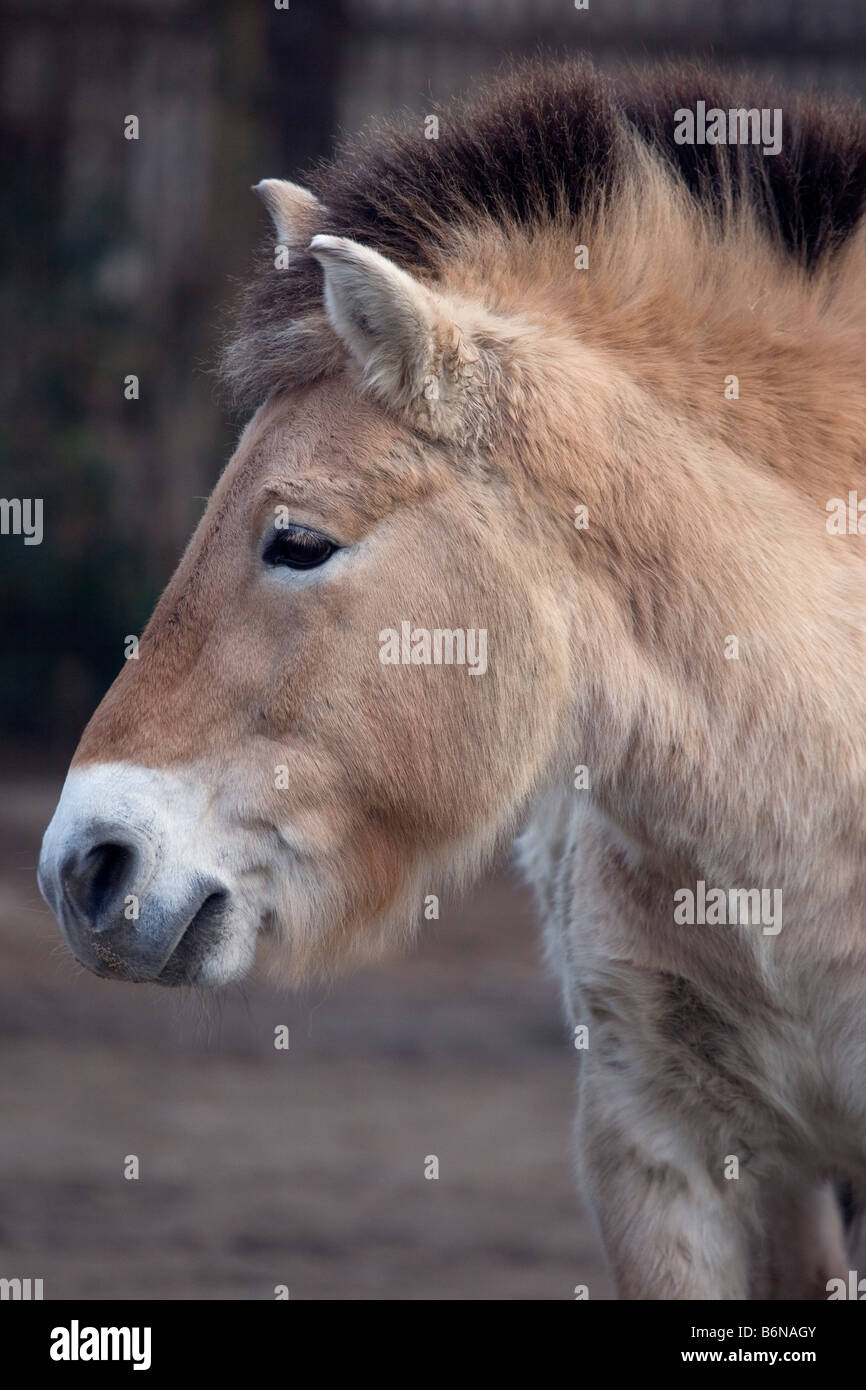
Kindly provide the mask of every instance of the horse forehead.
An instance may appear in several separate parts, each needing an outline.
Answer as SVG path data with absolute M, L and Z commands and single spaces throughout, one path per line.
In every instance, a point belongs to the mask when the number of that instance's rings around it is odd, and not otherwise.
M 455 478 L 454 462 L 443 449 L 424 441 L 374 403 L 338 384 L 325 383 L 320 387 L 269 400 L 251 421 L 214 496 L 211 517 L 230 512 L 234 520 L 252 505 L 313 502 L 320 515 L 335 522 L 349 517 L 355 525 L 372 525 L 402 503 L 451 489 Z
M 413 483 L 413 471 L 425 462 L 425 449 L 418 439 L 377 405 L 358 393 L 351 383 L 339 377 L 299 391 L 275 396 L 263 405 L 246 429 L 235 456 L 233 473 L 253 486 L 283 481 L 290 492 L 294 483 L 308 484 L 320 480 L 322 485 L 351 490 L 361 481 L 389 486 L 397 496 Z

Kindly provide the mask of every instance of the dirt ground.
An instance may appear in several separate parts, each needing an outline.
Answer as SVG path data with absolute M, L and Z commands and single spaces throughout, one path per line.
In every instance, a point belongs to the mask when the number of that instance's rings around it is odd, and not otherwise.
M 259 977 L 216 997 L 99 981 L 74 965 L 35 886 L 38 847 L 62 779 L 23 777 L 0 785 L 0 1277 L 43 1278 L 45 1299 L 268 1299 L 284 1284 L 294 1299 L 571 1299 L 576 1284 L 588 1284 L 591 1299 L 612 1296 L 595 1236 L 578 1200 L 570 1172 L 575 1058 L 561 1015 L 556 986 L 543 971 L 529 898 L 514 877 L 502 871 L 459 908 L 447 906 L 413 953 L 304 996 L 281 996 Z M 274 1028 L 283 1023 L 291 1030 L 289 1051 L 274 1050 Z M 423 1176 L 428 1155 L 439 1158 L 439 1180 Z M 139 1180 L 124 1178 L 125 1159 L 139 1158 Z

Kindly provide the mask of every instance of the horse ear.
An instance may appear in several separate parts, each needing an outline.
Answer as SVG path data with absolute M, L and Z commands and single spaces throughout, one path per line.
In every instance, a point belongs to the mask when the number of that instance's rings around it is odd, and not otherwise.
M 325 309 L 332 327 L 363 371 L 365 383 L 387 404 L 413 417 L 413 423 L 443 430 L 450 407 L 467 382 L 478 354 L 456 324 L 444 300 L 385 257 L 349 239 L 328 235 L 315 235 L 309 249 L 323 268 Z
M 306 243 L 314 227 L 325 215 L 325 209 L 312 192 L 301 186 L 288 181 L 276 179 L 263 179 L 252 188 L 263 200 L 271 216 L 280 241 L 288 246 Z

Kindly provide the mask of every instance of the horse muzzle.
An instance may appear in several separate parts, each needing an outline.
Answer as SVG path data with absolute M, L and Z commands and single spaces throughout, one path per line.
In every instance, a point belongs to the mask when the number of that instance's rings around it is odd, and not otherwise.
M 217 847 L 220 838 L 206 822 L 207 799 L 175 773 L 118 763 L 92 765 L 70 771 L 54 816 L 44 836 L 38 871 L 39 888 L 58 920 L 72 953 L 81 964 L 102 977 L 167 984 L 221 984 L 244 975 L 252 962 L 256 933 L 246 922 Z

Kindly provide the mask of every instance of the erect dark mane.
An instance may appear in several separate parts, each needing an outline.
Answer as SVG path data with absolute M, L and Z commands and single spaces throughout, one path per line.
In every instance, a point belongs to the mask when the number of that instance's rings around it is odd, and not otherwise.
M 724 217 L 723 189 L 750 203 L 769 238 L 808 272 L 834 253 L 857 227 L 866 207 L 866 118 L 858 105 L 810 96 L 790 97 L 764 82 L 733 78 L 693 65 L 643 69 L 610 79 L 587 62 L 537 63 L 521 65 L 477 96 L 439 109 L 439 139 L 425 139 L 420 116 L 375 124 L 345 144 L 334 161 L 315 168 L 306 181 L 328 211 L 318 231 L 352 238 L 381 252 L 406 269 L 432 273 L 454 227 L 492 218 L 505 226 L 541 224 L 565 206 L 579 216 L 603 192 L 611 193 L 633 159 L 634 133 L 679 176 L 700 207 L 718 220 Z M 273 269 L 273 242 L 269 239 L 241 307 L 236 334 L 224 357 L 224 375 L 239 405 L 253 406 L 278 384 L 275 339 L 292 322 L 321 307 L 321 273 L 315 260 L 301 249 L 286 270 Z M 779 154 L 765 156 L 759 145 L 676 144 L 673 137 L 677 109 L 695 110 L 699 99 L 709 108 L 781 108 L 783 140 Z

